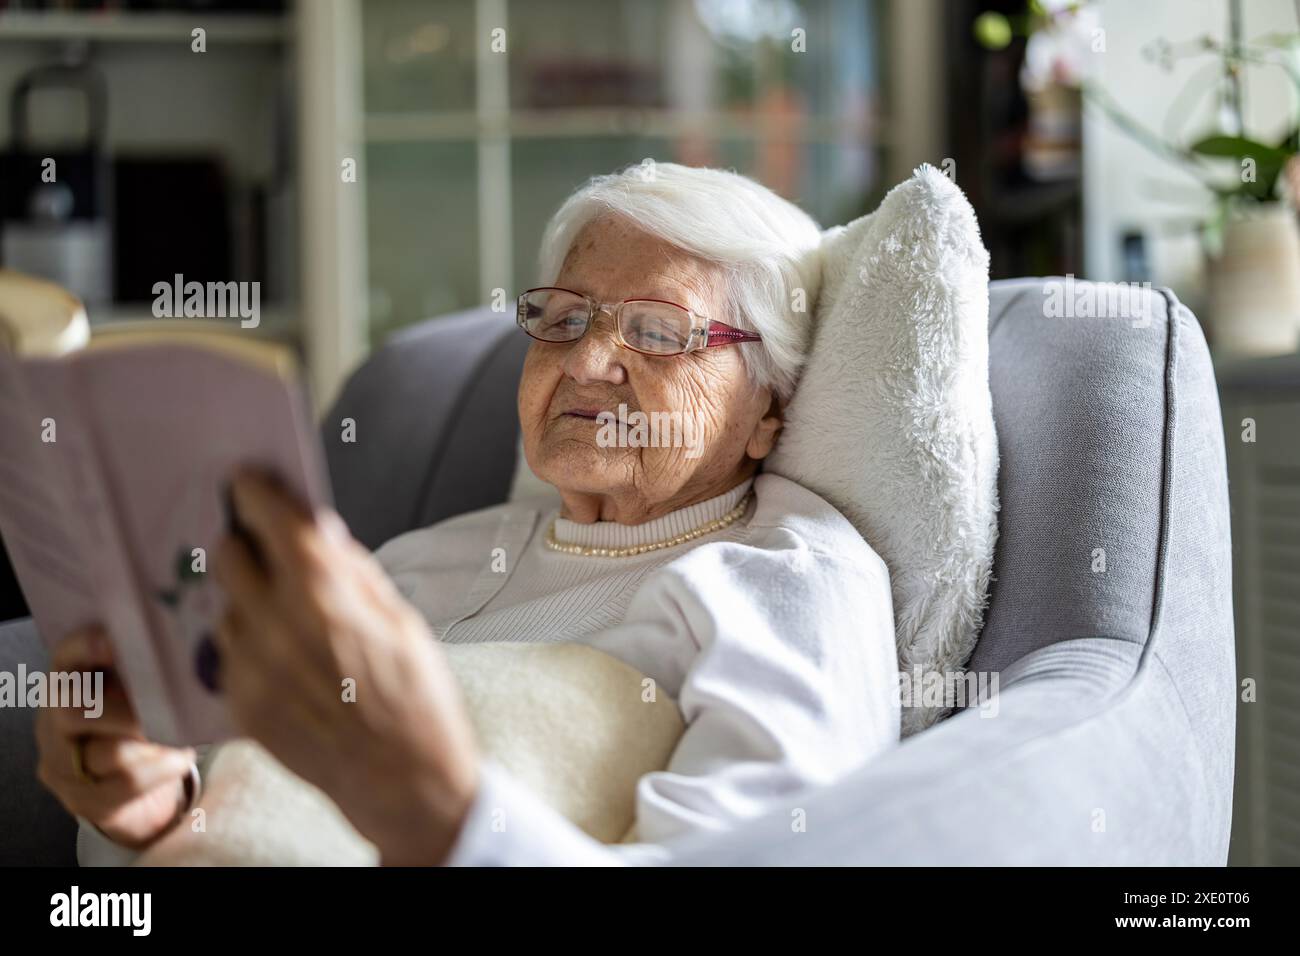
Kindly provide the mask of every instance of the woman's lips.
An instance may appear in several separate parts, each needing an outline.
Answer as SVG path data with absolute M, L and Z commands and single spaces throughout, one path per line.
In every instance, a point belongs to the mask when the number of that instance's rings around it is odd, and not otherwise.
M 586 419 L 595 420 L 601 411 L 600 409 L 588 408 L 571 409 L 562 414 L 566 416 Z

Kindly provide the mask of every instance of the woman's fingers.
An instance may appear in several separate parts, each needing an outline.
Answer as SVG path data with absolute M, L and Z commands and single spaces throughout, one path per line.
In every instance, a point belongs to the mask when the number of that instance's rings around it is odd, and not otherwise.
M 95 625 L 77 631 L 58 644 L 52 656 L 51 672 L 106 671 L 102 685 L 97 716 L 87 716 L 87 711 L 95 711 L 90 707 L 49 707 L 42 710 L 52 729 L 65 736 L 96 734 L 136 735 L 140 733 L 140 727 L 124 688 L 119 679 L 112 673 L 113 657 L 106 633 L 101 626 Z
M 82 711 L 68 708 L 44 708 L 37 718 L 36 732 L 45 779 L 49 782 L 60 781 L 78 783 L 84 782 L 77 773 L 79 748 L 82 769 L 91 774 L 114 772 L 114 764 L 104 761 L 99 770 L 92 769 L 86 761 L 94 743 L 97 753 L 106 741 L 115 746 L 121 742 L 144 743 L 144 736 L 129 707 L 114 706 L 112 710 L 106 705 L 102 718 L 85 718 Z M 142 755 L 132 752 L 131 760 L 140 760 Z
M 194 750 L 167 747 L 132 738 L 113 736 L 69 737 L 50 730 L 47 721 L 46 726 L 37 728 L 40 741 L 39 777 L 70 811 L 99 824 L 107 814 L 161 787 L 172 786 L 183 780 L 196 758 Z
M 239 520 L 253 536 L 271 565 L 272 575 L 297 578 L 312 556 L 314 538 L 318 533 L 314 521 L 302 506 L 267 476 L 253 471 L 242 471 L 232 479 L 231 490 Z
M 57 646 L 52 656 L 51 669 L 67 671 L 105 671 L 98 708 L 46 707 L 37 712 L 35 729 L 39 753 L 37 776 L 70 813 L 86 819 L 123 845 L 143 845 L 167 830 L 177 820 L 185 793 L 184 782 L 195 759 L 194 750 L 171 748 L 147 742 L 122 684 L 112 672 L 113 654 L 102 626 L 81 628 Z M 95 716 L 87 716 L 86 710 L 98 711 Z
M 129 793 L 142 794 L 163 783 L 183 776 L 195 760 L 195 752 L 189 748 L 172 748 L 145 741 L 119 737 L 92 737 L 82 744 L 82 766 L 95 785 L 123 780 Z
M 312 520 L 294 515 L 287 525 L 264 524 L 265 536 L 258 543 L 282 551 L 290 563 L 282 568 L 273 564 L 269 575 L 255 558 L 248 543 L 235 536 L 228 536 L 219 543 L 216 558 L 216 575 L 228 599 L 228 607 L 234 609 L 244 622 L 256 622 L 257 646 L 249 648 L 250 652 L 264 656 L 280 651 L 285 638 L 293 638 L 303 631 L 314 634 L 320 630 L 325 606 L 338 597 L 337 592 L 348 576 L 340 571 L 352 562 L 347 550 L 317 530 Z M 236 639 L 250 633 L 250 629 L 230 629 L 228 636 Z M 291 505 L 271 506 L 289 514 Z M 292 536 L 294 541 L 285 541 L 284 535 Z
M 106 778 L 75 792 L 71 800 L 65 799 L 64 804 L 74 814 L 90 821 L 116 841 L 128 845 L 139 842 L 145 842 L 162 834 L 178 817 L 184 792 L 183 777 L 178 774 L 160 781 L 152 787 L 142 790 L 132 780 L 120 775 Z M 137 807 L 145 801 L 151 802 L 156 809 L 144 812 L 150 818 L 148 824 L 141 826 L 138 822 L 130 828 L 130 832 L 119 832 L 112 822 L 130 808 Z
M 228 599 L 228 606 L 236 608 L 247 617 L 262 618 L 272 602 L 271 586 L 262 572 L 247 543 L 235 536 L 227 535 L 219 543 L 216 551 L 214 573 Z
M 57 731 L 65 736 L 103 735 L 142 736 L 142 729 L 125 689 L 117 678 L 108 673 L 104 679 L 96 710 L 85 707 L 75 707 L 71 706 L 46 708 Z
M 113 663 L 113 653 L 105 629 L 100 625 L 88 625 L 73 632 L 56 646 L 53 652 L 51 662 L 51 670 L 57 671 L 97 670 L 111 667 Z
M 66 739 L 56 727 L 52 710 L 48 708 L 42 708 L 37 713 L 35 720 L 35 731 L 38 747 L 38 776 L 53 789 L 52 782 L 56 779 L 71 775 L 71 765 L 56 768 L 54 754 L 62 751 Z

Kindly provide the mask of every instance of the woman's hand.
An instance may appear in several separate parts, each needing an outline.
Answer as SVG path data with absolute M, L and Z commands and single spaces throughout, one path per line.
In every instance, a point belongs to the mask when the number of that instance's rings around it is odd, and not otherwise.
M 220 685 L 239 729 L 260 742 L 287 767 L 327 793 L 360 832 L 377 845 L 386 864 L 441 863 L 454 842 L 477 788 L 478 762 L 472 729 L 454 680 L 420 614 L 400 596 L 374 557 L 350 536 L 341 519 L 331 510 L 312 517 L 266 476 L 244 472 L 231 483 L 236 515 L 256 542 L 256 552 L 237 536 L 226 536 L 216 554 L 215 571 L 229 601 L 218 635 L 221 658 Z
M 120 680 L 111 671 L 113 660 L 111 648 L 102 627 L 93 626 L 69 635 L 56 649 L 51 664 L 51 672 L 105 671 L 102 711 L 98 717 L 86 717 L 83 708 L 43 707 L 36 717 L 36 733 L 39 752 L 38 777 L 70 813 L 84 818 L 117 844 L 141 850 L 168 831 L 180 818 L 187 803 L 185 784 L 196 755 L 193 750 L 168 747 L 147 742 Z

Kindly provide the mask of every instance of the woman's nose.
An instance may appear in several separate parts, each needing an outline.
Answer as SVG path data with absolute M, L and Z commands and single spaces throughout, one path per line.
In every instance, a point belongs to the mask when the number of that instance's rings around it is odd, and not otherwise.
M 598 312 L 584 336 L 571 345 L 564 361 L 564 372 L 580 384 L 600 382 L 622 385 L 626 378 L 626 371 L 622 363 L 623 349 L 619 346 L 612 317 L 602 310 Z

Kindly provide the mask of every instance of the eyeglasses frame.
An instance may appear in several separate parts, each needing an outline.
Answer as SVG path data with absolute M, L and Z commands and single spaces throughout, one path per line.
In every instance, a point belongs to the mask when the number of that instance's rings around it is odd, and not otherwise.
M 681 304 L 667 300 L 641 297 L 625 299 L 615 303 L 600 303 L 589 295 L 562 287 L 536 287 L 524 291 L 517 297 L 516 320 L 518 326 L 534 340 L 553 345 L 571 345 L 581 340 L 593 327 L 597 315 L 602 311 L 608 313 L 614 321 L 615 339 L 621 347 L 651 357 L 668 358 L 707 348 L 762 340 L 761 335 L 734 327 L 708 318 Z M 669 305 L 686 312 L 692 324 L 689 341 L 680 352 L 651 352 L 631 346 L 624 338 L 621 328 L 622 307 L 636 302 L 647 302 Z M 540 338 L 529 331 L 525 323 L 525 296 L 542 291 L 563 292 L 584 299 L 588 306 L 588 323 L 581 335 L 569 340 L 556 342 Z

